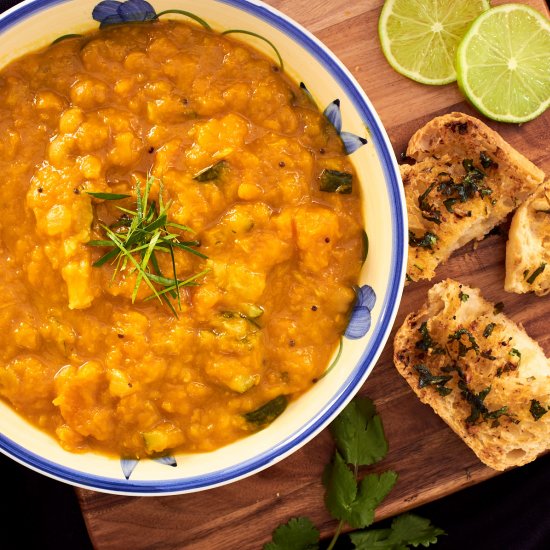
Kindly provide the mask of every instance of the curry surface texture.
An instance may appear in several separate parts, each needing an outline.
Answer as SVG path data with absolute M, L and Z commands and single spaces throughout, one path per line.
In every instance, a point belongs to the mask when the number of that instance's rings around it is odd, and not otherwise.
M 243 416 L 282 395 L 293 399 L 310 387 L 322 375 L 346 326 L 361 265 L 363 225 L 357 184 L 350 194 L 321 192 L 318 181 L 323 170 L 354 173 L 337 133 L 303 91 L 265 57 L 242 43 L 190 25 L 169 21 L 115 27 L 63 41 L 10 63 L 0 74 L 0 262 L 1 278 L 0 339 L 0 393 L 20 415 L 51 434 L 70 452 L 90 451 L 136 458 L 175 450 L 189 452 L 210 451 L 255 431 L 261 424 Z M 190 227 L 195 233 L 181 234 L 181 240 L 196 240 L 205 259 L 176 248 L 175 267 L 180 280 L 208 270 L 193 285 L 180 288 L 181 306 L 170 297 L 177 316 L 160 299 L 147 300 L 152 291 L 142 281 L 136 299 L 132 300 L 137 274 L 132 263 L 93 265 L 108 249 L 88 245 L 88 241 L 105 239 L 105 226 L 118 227 L 125 214 L 117 208 L 136 209 L 137 186 L 143 189 L 148 176 L 153 183 L 150 198 L 159 204 L 161 190 L 170 221 Z M 171 254 L 158 252 L 159 271 L 172 274 Z M 116 202 L 95 197 L 88 192 L 132 195 Z M 204 182 L 197 175 L 211 166 L 217 167 Z

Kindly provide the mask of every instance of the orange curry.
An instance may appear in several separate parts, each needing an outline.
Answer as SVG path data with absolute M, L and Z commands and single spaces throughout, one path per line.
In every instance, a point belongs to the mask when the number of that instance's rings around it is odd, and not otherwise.
M 323 373 L 347 323 L 362 257 L 362 219 L 357 185 L 347 194 L 320 191 L 320 182 L 325 174 L 354 175 L 338 134 L 305 93 L 265 56 L 238 41 L 186 23 L 158 22 L 118 26 L 61 42 L 15 61 L 0 72 L 0 289 L 0 395 L 29 421 L 56 437 L 65 449 L 75 452 L 92 451 L 136 458 L 171 451 L 197 452 L 216 449 L 264 426 L 283 409 L 286 402 L 308 389 Z M 115 241 L 124 243 L 141 203 L 150 220 L 140 223 L 144 245 L 125 253 Z M 175 246 L 158 244 L 169 235 Z M 150 245 L 160 230 L 160 242 Z

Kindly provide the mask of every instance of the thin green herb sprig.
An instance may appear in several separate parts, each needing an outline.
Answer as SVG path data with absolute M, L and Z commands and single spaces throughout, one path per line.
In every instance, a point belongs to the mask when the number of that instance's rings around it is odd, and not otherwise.
M 110 261 L 116 264 L 113 277 L 130 266 L 137 275 L 131 299 L 133 304 L 143 281 L 153 293 L 144 300 L 155 298 L 165 302 L 177 317 L 177 313 L 169 297 L 175 298 L 181 311 L 180 291 L 182 287 L 196 285 L 199 278 L 209 272 L 208 268 L 186 279 L 178 279 L 175 258 L 175 249 L 183 250 L 204 259 L 209 258 L 194 248 L 201 244 L 196 240 L 180 241 L 180 235 L 173 230 L 193 233 L 192 229 L 187 226 L 168 221 L 168 212 L 172 201 L 164 203 L 162 181 L 160 185 L 158 204 L 149 197 L 154 178 L 149 176 L 142 191 L 139 183 L 136 184 L 136 210 L 131 210 L 118 205 L 116 207 L 122 214 L 118 220 L 110 226 L 100 224 L 105 233 L 106 239 L 88 241 L 89 246 L 111 248 L 91 265 L 98 268 Z M 161 271 L 157 256 L 159 252 L 169 253 L 171 261 L 172 277 L 166 277 Z M 94 198 L 112 201 L 128 198 L 131 195 L 87 192 Z

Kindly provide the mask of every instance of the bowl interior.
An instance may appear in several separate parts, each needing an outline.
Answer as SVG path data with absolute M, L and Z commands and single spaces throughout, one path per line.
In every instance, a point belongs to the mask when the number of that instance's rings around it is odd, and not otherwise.
M 0 449 L 23 464 L 57 479 L 94 490 L 135 495 L 173 494 L 204 489 L 239 479 L 266 467 L 283 458 L 304 444 L 327 425 L 362 385 L 375 363 L 389 334 L 401 295 L 404 273 L 406 248 L 404 199 L 393 152 L 380 120 L 364 93 L 343 65 L 309 33 L 285 16 L 262 3 L 238 0 L 150 0 L 156 12 L 175 8 L 195 13 L 209 23 L 214 30 L 243 29 L 259 34 L 275 44 L 285 64 L 285 70 L 295 81 L 304 83 L 321 110 L 339 98 L 343 130 L 367 139 L 367 144 L 354 151 L 351 157 L 362 186 L 362 204 L 369 243 L 369 253 L 361 274 L 360 285 L 370 285 L 376 294 L 376 302 L 371 311 L 371 328 L 364 337 L 357 339 L 342 338 L 342 347 L 335 355 L 335 367 L 303 396 L 291 403 L 283 415 L 267 428 L 253 435 L 210 453 L 176 455 L 159 461 L 143 460 L 138 463 L 122 463 L 118 460 L 91 454 L 77 455 L 65 452 L 52 438 L 31 426 L 4 403 L 0 403 Z M 61 35 L 94 29 L 99 26 L 90 16 L 97 1 L 81 0 L 35 0 L 24 3 L 0 17 L 0 66 L 25 53 L 48 44 Z M 244 34 L 238 37 L 276 60 L 273 49 L 264 41 Z

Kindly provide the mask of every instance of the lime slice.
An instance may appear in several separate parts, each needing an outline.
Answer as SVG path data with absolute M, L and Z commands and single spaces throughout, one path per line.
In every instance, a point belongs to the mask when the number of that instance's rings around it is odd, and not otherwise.
M 458 85 L 464 94 L 481 113 L 494 120 L 519 123 L 528 121 L 541 114 L 550 104 L 550 21 L 531 7 L 519 4 L 503 4 L 482 14 L 471 26 L 460 45 L 457 52 Z
M 391 66 L 400 73 L 418 82 L 434 85 L 445 84 L 456 80 L 455 61 L 457 47 L 472 21 L 490 7 L 488 0 L 386 0 L 379 19 L 379 36 L 383 52 Z

